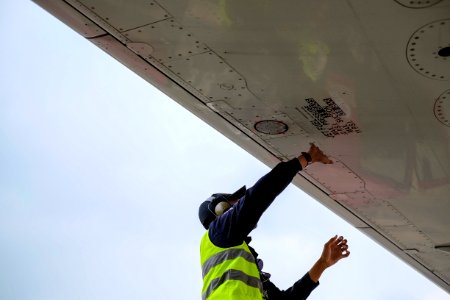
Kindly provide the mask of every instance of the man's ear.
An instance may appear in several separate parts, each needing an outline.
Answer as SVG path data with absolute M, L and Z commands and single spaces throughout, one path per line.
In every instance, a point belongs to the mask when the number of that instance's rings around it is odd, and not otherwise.
M 222 201 L 217 204 L 214 209 L 217 216 L 220 216 L 226 212 L 231 206 L 228 202 Z

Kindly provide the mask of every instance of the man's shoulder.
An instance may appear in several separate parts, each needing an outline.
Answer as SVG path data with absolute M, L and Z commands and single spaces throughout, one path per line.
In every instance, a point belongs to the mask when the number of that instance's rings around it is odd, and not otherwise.
M 219 217 L 210 224 L 208 232 L 209 238 L 213 244 L 219 247 L 226 248 L 233 247 L 241 244 L 245 241 L 241 236 L 241 234 L 238 230 L 238 226 L 233 226 L 233 213 L 230 211 Z

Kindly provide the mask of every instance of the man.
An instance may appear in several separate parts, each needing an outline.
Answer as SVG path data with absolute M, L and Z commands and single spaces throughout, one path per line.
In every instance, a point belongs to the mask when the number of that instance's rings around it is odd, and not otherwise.
M 331 238 L 324 246 L 323 252 L 318 260 L 307 273 L 290 288 L 284 291 L 277 288 L 270 280 L 270 274 L 262 272 L 262 261 L 257 258 L 258 254 L 248 245 L 251 239 L 247 236 L 256 226 L 263 213 L 292 180 L 297 173 L 307 167 L 308 164 L 317 163 L 331 164 L 333 162 L 316 146 L 312 143 L 309 151 L 287 162 L 282 162 L 264 176 L 252 187 L 248 189 L 244 187 L 232 194 L 214 194 L 200 205 L 199 212 L 200 221 L 207 231 L 201 240 L 201 262 L 203 278 L 202 300 L 209 300 L 247 300 L 266 299 L 270 300 L 291 299 L 306 299 L 313 290 L 318 286 L 320 277 L 324 270 L 333 265 L 341 259 L 349 256 L 347 241 L 341 236 Z

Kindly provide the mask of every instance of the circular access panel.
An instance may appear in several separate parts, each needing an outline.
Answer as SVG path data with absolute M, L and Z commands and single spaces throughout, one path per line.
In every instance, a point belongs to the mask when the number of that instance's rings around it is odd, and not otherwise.
M 436 117 L 440 122 L 446 126 L 450 127 L 450 89 L 440 95 L 438 99 L 436 100 L 434 108 L 434 113 Z
M 280 121 L 274 120 L 263 120 L 256 123 L 255 123 L 254 127 L 258 132 L 270 135 L 274 135 L 281 134 L 285 133 L 288 129 L 288 125 Z
M 410 8 L 424 8 L 432 6 L 442 1 L 443 0 L 424 0 L 394 0 L 398 3 L 403 6 Z
M 450 19 L 443 20 L 439 20 L 419 28 L 409 39 L 407 47 L 407 58 L 410 65 L 419 73 L 429 78 L 439 80 L 450 80 Z

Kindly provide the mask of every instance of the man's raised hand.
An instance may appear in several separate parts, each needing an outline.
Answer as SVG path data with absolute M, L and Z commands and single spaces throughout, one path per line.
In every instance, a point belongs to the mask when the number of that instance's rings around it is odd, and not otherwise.
M 314 143 L 310 143 L 310 148 L 308 152 L 310 154 L 312 161 L 312 163 L 316 162 L 320 162 L 324 164 L 331 164 L 334 162 L 328 158 L 328 156 L 323 153 Z

